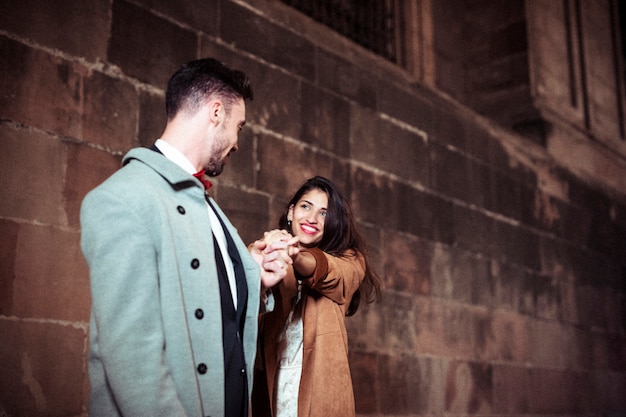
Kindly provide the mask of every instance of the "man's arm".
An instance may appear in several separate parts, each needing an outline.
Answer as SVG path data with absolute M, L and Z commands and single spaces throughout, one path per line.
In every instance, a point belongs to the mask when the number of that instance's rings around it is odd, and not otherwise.
M 88 195 L 83 204 L 81 214 L 83 252 L 90 268 L 92 308 L 97 334 L 97 359 L 101 361 L 107 383 L 116 404 L 123 416 L 185 416 L 185 411 L 176 391 L 164 354 L 165 347 L 160 299 L 156 249 L 146 225 L 140 215 L 129 208 L 123 199 L 112 193 L 99 192 Z M 99 403 L 97 397 L 92 403 Z

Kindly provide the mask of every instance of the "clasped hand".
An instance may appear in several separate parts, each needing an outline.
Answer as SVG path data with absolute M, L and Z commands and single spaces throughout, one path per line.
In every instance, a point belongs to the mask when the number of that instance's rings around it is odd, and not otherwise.
M 262 291 L 272 287 L 285 278 L 287 271 L 287 266 L 293 264 L 293 259 L 298 253 L 298 238 L 293 236 L 286 231 L 276 229 L 264 233 L 263 238 L 256 241 L 250 246 L 250 252 L 254 259 L 258 262 L 261 267 L 261 281 Z

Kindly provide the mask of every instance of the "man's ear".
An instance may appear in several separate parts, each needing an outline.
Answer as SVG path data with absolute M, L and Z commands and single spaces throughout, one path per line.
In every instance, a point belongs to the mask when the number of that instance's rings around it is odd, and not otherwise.
M 215 99 L 208 102 L 209 120 L 216 126 L 220 124 L 224 117 L 224 108 L 223 103 L 219 100 Z

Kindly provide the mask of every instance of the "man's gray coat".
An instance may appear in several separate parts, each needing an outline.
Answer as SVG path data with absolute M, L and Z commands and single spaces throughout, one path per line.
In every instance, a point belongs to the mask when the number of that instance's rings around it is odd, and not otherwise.
M 81 210 L 82 249 L 90 269 L 92 304 L 90 328 L 89 374 L 91 386 L 90 416 L 206 416 L 219 417 L 224 414 L 224 379 L 220 296 L 211 229 L 203 189 L 199 181 L 157 152 L 140 148 L 131 150 L 123 159 L 123 167 L 85 197 Z M 245 270 L 249 293 L 243 341 L 248 373 L 248 393 L 251 389 L 257 334 L 257 316 L 259 308 L 260 271 L 237 232 L 221 210 L 215 205 L 238 248 Z

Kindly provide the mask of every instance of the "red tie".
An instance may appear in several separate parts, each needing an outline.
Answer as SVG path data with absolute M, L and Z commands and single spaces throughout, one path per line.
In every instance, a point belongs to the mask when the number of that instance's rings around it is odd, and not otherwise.
M 205 190 L 209 190 L 212 186 L 212 183 L 210 182 L 205 174 L 205 170 L 203 169 L 192 175 L 195 177 L 200 180 L 200 181 L 204 186 Z

